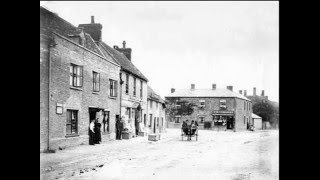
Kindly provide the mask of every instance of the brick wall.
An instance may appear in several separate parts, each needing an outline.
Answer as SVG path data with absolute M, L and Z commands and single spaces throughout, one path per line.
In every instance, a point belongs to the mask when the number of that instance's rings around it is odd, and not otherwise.
M 113 64 L 93 53 L 72 43 L 69 41 L 54 34 L 54 38 L 57 45 L 53 48 L 51 48 L 51 85 L 50 138 L 50 149 L 56 149 L 60 146 L 70 146 L 88 142 L 89 110 L 89 106 L 98 107 L 105 109 L 109 109 L 110 113 L 110 134 L 102 137 L 102 141 L 105 140 L 104 137 L 108 137 L 113 138 L 115 131 L 115 115 L 119 113 L 120 100 L 119 97 L 119 89 L 117 98 L 109 98 L 109 79 L 116 80 L 119 84 L 119 77 L 120 67 Z M 70 62 L 79 65 L 83 65 L 83 87 L 79 90 L 70 88 L 69 81 L 69 70 Z M 66 109 L 71 109 L 78 110 L 78 137 L 66 138 Z M 92 71 L 100 72 L 100 92 L 93 94 Z M 40 136 L 44 136 L 45 124 L 46 120 L 44 114 L 46 107 L 40 105 L 40 112 L 42 112 L 40 120 L 40 125 L 43 125 L 40 130 Z M 63 115 L 56 114 L 56 106 L 57 102 L 63 104 Z M 43 105 L 45 102 L 45 95 L 41 96 L 41 92 L 45 92 L 45 89 L 40 86 L 40 97 L 44 100 Z M 40 65 L 40 70 L 44 75 L 47 70 L 44 64 L 43 67 Z M 44 77 L 40 83 L 45 84 L 46 80 Z M 39 144 L 43 144 L 42 140 Z M 41 145 L 40 147 L 45 147 Z

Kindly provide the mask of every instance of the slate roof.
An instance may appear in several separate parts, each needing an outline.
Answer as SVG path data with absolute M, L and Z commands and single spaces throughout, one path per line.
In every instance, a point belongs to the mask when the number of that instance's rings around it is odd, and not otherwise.
M 134 64 L 128 59 L 127 58 L 124 54 L 116 50 L 109 46 L 105 43 L 102 41 L 100 42 L 96 42 L 98 45 L 102 50 L 102 51 L 105 55 L 107 54 L 112 56 L 121 66 L 122 70 L 126 71 L 148 82 L 148 79 L 140 72 L 138 68 L 136 68 Z
M 63 36 L 68 39 L 70 39 L 68 35 L 73 35 L 78 34 L 77 27 L 73 25 L 69 22 L 60 17 L 55 13 L 52 12 L 41 6 L 40 7 L 40 32 L 49 35 L 47 36 L 51 36 L 51 32 L 55 32 Z M 85 33 L 86 42 L 84 45 L 86 48 L 104 57 L 104 55 L 99 49 L 89 34 Z
M 217 88 L 216 90 L 208 89 L 193 89 L 195 90 L 188 89 L 184 89 L 176 90 L 175 92 L 168 95 L 165 97 L 232 97 L 242 99 L 249 101 L 251 101 L 251 100 L 240 94 L 229 90 L 220 88 L 222 89 Z
M 166 102 L 157 94 L 156 94 L 154 90 L 148 85 L 147 86 L 148 94 L 148 98 L 162 103 L 164 104 Z
M 253 113 L 252 114 L 252 118 L 259 119 L 263 119 L 261 117 Z

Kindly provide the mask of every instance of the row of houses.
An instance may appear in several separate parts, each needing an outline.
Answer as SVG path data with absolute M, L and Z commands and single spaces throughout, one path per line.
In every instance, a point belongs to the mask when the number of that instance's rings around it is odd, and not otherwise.
M 165 130 L 165 106 L 164 102 L 151 88 L 148 84 L 148 80 L 132 62 L 131 53 L 132 49 L 126 47 L 126 43 L 124 40 L 122 47 L 115 46 L 111 47 L 106 43 L 102 41 L 102 24 L 94 22 L 94 16 L 91 17 L 91 23 L 81 24 L 77 27 L 68 22 L 54 13 L 40 6 L 40 151 L 48 149 L 55 149 L 82 144 L 87 144 L 89 140 L 88 136 L 89 124 L 91 120 L 98 117 L 101 124 L 102 141 L 106 140 L 115 139 L 115 120 L 124 117 L 134 133 L 135 131 L 135 122 L 138 121 L 143 125 L 142 130 L 152 133 L 158 133 Z
M 238 93 L 233 91 L 233 86 L 228 86 L 225 88 L 217 88 L 217 84 L 212 84 L 211 89 L 196 89 L 195 84 L 191 84 L 190 89 L 181 89 L 177 90 L 173 88 L 171 89 L 171 93 L 165 97 L 167 104 L 166 112 L 167 126 L 169 128 L 181 128 L 183 120 L 193 120 L 199 122 L 199 129 L 209 129 L 221 131 L 243 131 L 248 129 L 249 125 L 254 125 L 257 129 L 261 129 L 262 125 L 261 117 L 258 116 L 252 113 L 252 102 L 246 95 L 246 90 L 244 96 L 241 89 Z M 183 106 L 187 107 L 188 104 L 193 104 L 192 112 L 183 114 L 184 113 L 171 113 Z

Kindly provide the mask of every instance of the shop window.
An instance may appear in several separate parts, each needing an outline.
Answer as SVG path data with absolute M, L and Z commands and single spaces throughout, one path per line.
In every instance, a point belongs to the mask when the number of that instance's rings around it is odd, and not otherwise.
M 78 111 L 76 110 L 67 110 L 67 115 L 66 130 L 66 134 L 68 135 L 77 134 L 78 132 Z
M 226 125 L 227 116 L 223 116 L 215 115 L 213 118 L 214 126 L 222 126 Z
M 100 73 L 98 73 L 93 71 L 93 91 L 95 92 L 99 92 L 100 90 Z
M 112 97 L 116 97 L 117 95 L 117 81 L 110 79 L 109 78 L 110 84 L 110 96 Z
M 83 66 L 75 65 L 76 64 L 71 64 L 70 67 L 70 86 L 75 87 L 82 87 L 83 85 Z
M 220 109 L 225 109 L 223 110 L 227 109 L 226 100 L 225 99 L 221 99 L 220 102 Z
M 110 119 L 109 118 L 110 112 L 109 111 L 105 111 L 104 113 L 103 124 L 103 132 L 109 132 L 109 131 L 110 123 L 109 125 Z

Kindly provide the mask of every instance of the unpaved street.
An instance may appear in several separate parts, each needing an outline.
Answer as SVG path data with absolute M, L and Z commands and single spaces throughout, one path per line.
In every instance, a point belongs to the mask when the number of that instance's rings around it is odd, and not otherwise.
M 161 140 L 157 142 L 148 142 L 147 137 L 139 137 L 128 140 L 103 142 L 105 143 L 93 146 L 85 145 L 71 148 L 52 154 L 40 154 L 40 178 L 44 180 L 49 179 L 107 179 L 121 180 L 178 179 L 198 180 L 205 179 L 251 179 L 264 180 L 279 179 L 279 131 L 275 130 L 250 132 L 221 132 L 203 130 L 199 130 L 199 136 L 198 141 L 181 141 L 180 130 L 176 129 L 169 129 L 162 136 Z

